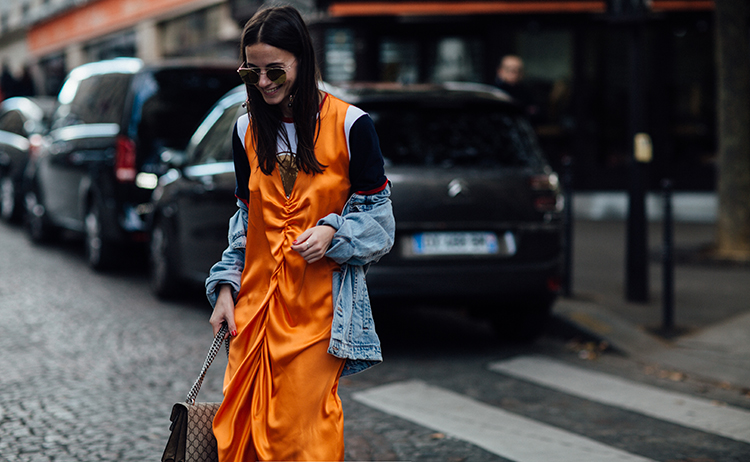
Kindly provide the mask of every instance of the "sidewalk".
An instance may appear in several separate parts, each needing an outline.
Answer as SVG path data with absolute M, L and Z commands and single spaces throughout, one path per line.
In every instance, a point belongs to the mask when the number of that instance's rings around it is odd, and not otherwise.
M 626 223 L 623 216 L 622 195 L 611 194 L 576 197 L 573 250 L 572 297 L 560 297 L 553 312 L 556 317 L 584 332 L 608 343 L 614 348 L 644 363 L 744 389 L 750 389 L 750 265 L 723 264 L 699 257 L 702 251 L 714 242 L 715 201 L 710 195 L 687 195 L 682 202 L 675 200 L 674 244 L 676 260 L 674 277 L 675 291 L 674 321 L 676 335 L 669 338 L 656 334 L 662 324 L 662 265 L 660 261 L 662 242 L 660 216 L 653 210 L 658 201 L 649 202 L 649 250 L 649 300 L 645 304 L 625 301 L 625 251 Z

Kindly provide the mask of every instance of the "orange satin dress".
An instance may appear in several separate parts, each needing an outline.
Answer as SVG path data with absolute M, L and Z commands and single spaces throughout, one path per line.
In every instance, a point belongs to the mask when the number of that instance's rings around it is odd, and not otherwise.
M 232 339 L 224 384 L 224 399 L 214 421 L 220 461 L 332 461 L 344 459 L 343 412 L 337 389 L 344 361 L 327 353 L 332 324 L 332 274 L 339 266 L 327 257 L 309 265 L 290 245 L 305 230 L 316 225 L 319 219 L 331 213 L 341 213 L 350 192 L 349 156 L 343 127 L 347 104 L 328 95 L 322 104 L 320 118 L 321 129 L 316 146 L 316 158 L 326 167 L 324 173 L 315 175 L 299 172 L 289 198 L 285 194 L 278 168 L 270 175 L 261 173 L 248 131 L 245 141 L 250 167 L 246 261 L 235 311 L 238 335 Z

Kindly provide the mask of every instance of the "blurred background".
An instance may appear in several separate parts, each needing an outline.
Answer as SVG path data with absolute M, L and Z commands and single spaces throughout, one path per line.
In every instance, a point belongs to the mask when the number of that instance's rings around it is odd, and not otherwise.
M 564 156 L 574 154 L 577 168 L 574 185 L 577 190 L 606 190 L 627 188 L 627 168 L 632 149 L 629 119 L 632 88 L 629 36 L 632 23 L 622 19 L 636 3 L 630 0 L 589 0 L 423 1 L 312 0 L 290 2 L 305 12 L 316 40 L 325 81 L 396 81 L 406 83 L 452 81 L 495 82 L 497 65 L 506 53 L 522 57 L 525 71 L 524 82 L 536 108 L 532 118 L 550 161 L 557 168 Z M 137 57 L 149 62 L 174 56 L 238 57 L 238 38 L 242 25 L 264 2 L 249 0 L 4 0 L 0 9 L 0 59 L 3 69 L 3 91 L 7 97 L 15 93 L 56 94 L 67 72 L 80 64 L 120 56 Z M 643 79 L 646 83 L 647 127 L 653 139 L 654 153 L 650 177 L 653 187 L 668 173 L 678 190 L 712 191 L 716 183 L 716 71 L 714 0 L 655 0 L 644 3 Z
M 750 180 L 737 178 L 748 170 L 747 160 L 739 167 L 733 154 L 724 158 L 719 140 L 735 141 L 736 132 L 750 132 L 750 108 L 729 105 L 749 98 L 750 76 L 747 1 L 741 0 L 514 0 L 447 1 L 294 0 L 290 2 L 304 13 L 315 39 L 324 80 L 331 82 L 368 81 L 412 83 L 462 81 L 496 84 L 498 66 L 504 56 L 511 54 L 522 58 L 521 83 L 529 115 L 552 167 L 559 172 L 565 162 L 575 165 L 570 187 L 577 192 L 627 191 L 633 187 L 634 134 L 648 133 L 648 170 L 636 172 L 638 188 L 657 192 L 664 178 L 671 178 L 674 191 L 698 193 L 691 205 L 702 209 L 698 219 L 725 224 L 718 243 L 743 258 L 750 256 L 750 224 L 729 218 L 749 211 L 732 201 L 734 197 L 750 195 Z M 80 64 L 116 57 L 137 57 L 148 63 L 171 57 L 237 57 L 240 28 L 260 7 L 272 3 L 254 0 L 5 0 L 0 7 L 0 61 L 3 75 L 0 87 L 5 97 L 24 94 L 56 95 L 67 73 Z M 625 197 L 620 195 L 603 207 L 623 215 Z M 750 138 L 739 134 L 740 158 L 749 158 Z M 737 124 L 721 137 L 721 120 Z M 721 182 L 726 188 L 718 197 L 714 193 Z M 587 212 L 595 214 L 582 196 Z
M 354 402 L 353 392 L 385 383 L 417 378 L 602 441 L 659 460 L 748 460 L 748 438 L 730 442 L 714 430 L 689 433 L 669 419 L 634 420 L 630 408 L 614 415 L 607 406 L 590 410 L 577 397 L 567 398 L 507 377 L 500 382 L 486 368 L 487 361 L 529 354 L 549 356 L 670 389 L 714 399 L 712 407 L 726 410 L 724 402 L 747 409 L 750 396 L 750 301 L 750 0 L 287 0 L 303 13 L 313 36 L 323 80 L 343 88 L 370 81 L 395 84 L 473 82 L 501 87 L 521 104 L 552 168 L 526 184 L 493 181 L 511 193 L 475 196 L 477 209 L 466 208 L 463 195 L 452 205 L 463 212 L 490 209 L 502 199 L 521 205 L 518 192 L 532 188 L 534 215 L 545 223 L 511 222 L 498 212 L 500 237 L 551 228 L 558 236 L 527 247 L 534 260 L 549 246 L 563 281 L 547 277 L 545 290 L 561 294 L 549 330 L 536 345 L 494 344 L 490 324 L 474 322 L 463 305 L 439 314 L 426 296 L 405 319 L 402 310 L 378 310 L 378 327 L 390 358 L 376 374 L 341 384 L 345 407 L 357 406 L 347 429 L 348 459 L 509 460 L 496 456 L 481 458 L 436 430 L 414 430 Z M 272 3 L 259 0 L 0 0 L 0 140 L 0 219 L 12 218 L 11 210 L 24 209 L 30 240 L 44 242 L 44 223 L 84 233 L 88 266 L 101 270 L 105 229 L 125 231 L 150 253 L 115 253 L 126 269 L 89 274 L 76 246 L 30 246 L 14 226 L 0 228 L 0 311 L 0 347 L 5 351 L 0 402 L 0 457 L 20 454 L 17 460 L 145 460 L 163 448 L 171 403 L 192 383 L 194 366 L 203 358 L 207 307 L 200 287 L 174 302 L 145 297 L 147 283 L 160 298 L 168 274 L 180 274 L 176 220 L 203 227 L 185 240 L 191 256 L 209 258 L 193 273 L 200 282 L 219 254 L 198 251 L 198 239 L 216 239 L 224 249 L 227 218 L 200 198 L 227 190 L 223 203 L 234 212 L 230 132 L 245 90 L 232 90 L 209 114 L 188 155 L 181 154 L 202 114 L 226 92 L 242 83 L 236 74 L 242 25 L 260 8 Z M 118 87 L 107 81 L 76 93 L 92 120 L 66 121 L 68 99 L 56 97 L 70 71 L 81 65 L 119 57 L 140 58 L 116 62 L 143 74 Z M 12 184 L 8 171 L 20 172 L 24 180 L 42 178 L 59 204 L 76 205 L 80 221 L 50 221 L 33 181 Z M 199 58 L 193 70 L 224 60 L 210 76 L 222 76 L 220 86 L 186 76 L 189 68 L 166 68 L 177 79 L 154 78 L 169 58 Z M 523 334 L 517 323 L 529 306 L 491 296 L 475 305 L 499 313 L 506 328 Z M 174 124 L 181 146 L 162 143 L 156 151 L 151 121 L 174 121 L 164 110 L 196 120 Z M 180 215 L 157 178 L 166 171 L 164 184 L 183 189 L 202 210 Z M 153 96 L 152 117 L 123 117 L 126 93 L 141 107 Z M 459 118 L 444 94 L 431 100 L 453 127 Z M 455 179 L 440 190 L 441 202 L 460 194 L 465 184 Z M 524 268 L 523 254 L 495 259 L 500 268 Z M 36 164 L 79 172 L 79 177 L 57 173 L 36 176 Z M 461 278 L 438 279 L 414 265 L 437 288 Z M 218 373 L 203 398 L 221 396 Z M 93 74 L 118 73 L 111 61 L 98 68 Z M 99 119 L 110 115 L 124 120 L 121 127 Z M 20 162 L 12 163 L 3 146 L 12 146 Z M 482 127 L 472 112 L 463 125 Z M 714 421 L 730 427 L 733 421 L 720 415 Z M 109 168 L 82 168 L 104 160 Z M 463 262 L 443 253 L 437 261 Z M 406 200 L 422 200 L 404 187 Z M 122 213 L 106 221 L 106 208 Z M 504 81 L 501 62 L 514 77 Z M 458 214 L 457 229 L 469 220 Z

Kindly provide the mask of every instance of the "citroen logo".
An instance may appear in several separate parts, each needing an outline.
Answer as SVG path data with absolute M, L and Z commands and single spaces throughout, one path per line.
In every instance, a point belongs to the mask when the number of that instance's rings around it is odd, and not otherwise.
M 467 183 L 462 179 L 453 179 L 448 185 L 448 193 L 449 197 L 454 198 L 458 197 L 460 195 L 468 196 L 470 191 Z

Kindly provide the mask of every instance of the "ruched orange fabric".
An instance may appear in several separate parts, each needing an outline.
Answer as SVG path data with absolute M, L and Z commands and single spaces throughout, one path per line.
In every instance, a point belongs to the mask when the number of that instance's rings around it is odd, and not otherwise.
M 213 421 L 221 462 L 258 461 L 330 461 L 344 459 L 343 412 L 337 389 L 344 361 L 327 353 L 332 323 L 332 274 L 339 266 L 327 257 L 310 265 L 291 248 L 292 242 L 305 230 L 330 213 L 340 213 L 349 195 L 348 152 L 343 128 L 347 104 L 328 95 L 321 106 L 320 131 L 316 145 L 316 158 L 326 167 L 324 173 L 315 175 L 299 172 L 290 197 L 286 198 L 278 169 L 268 176 L 260 172 L 249 129 L 245 142 L 251 169 L 249 184 L 248 223 L 245 267 L 235 312 L 238 334 L 231 342 L 229 359 L 224 382 L 224 400 Z

